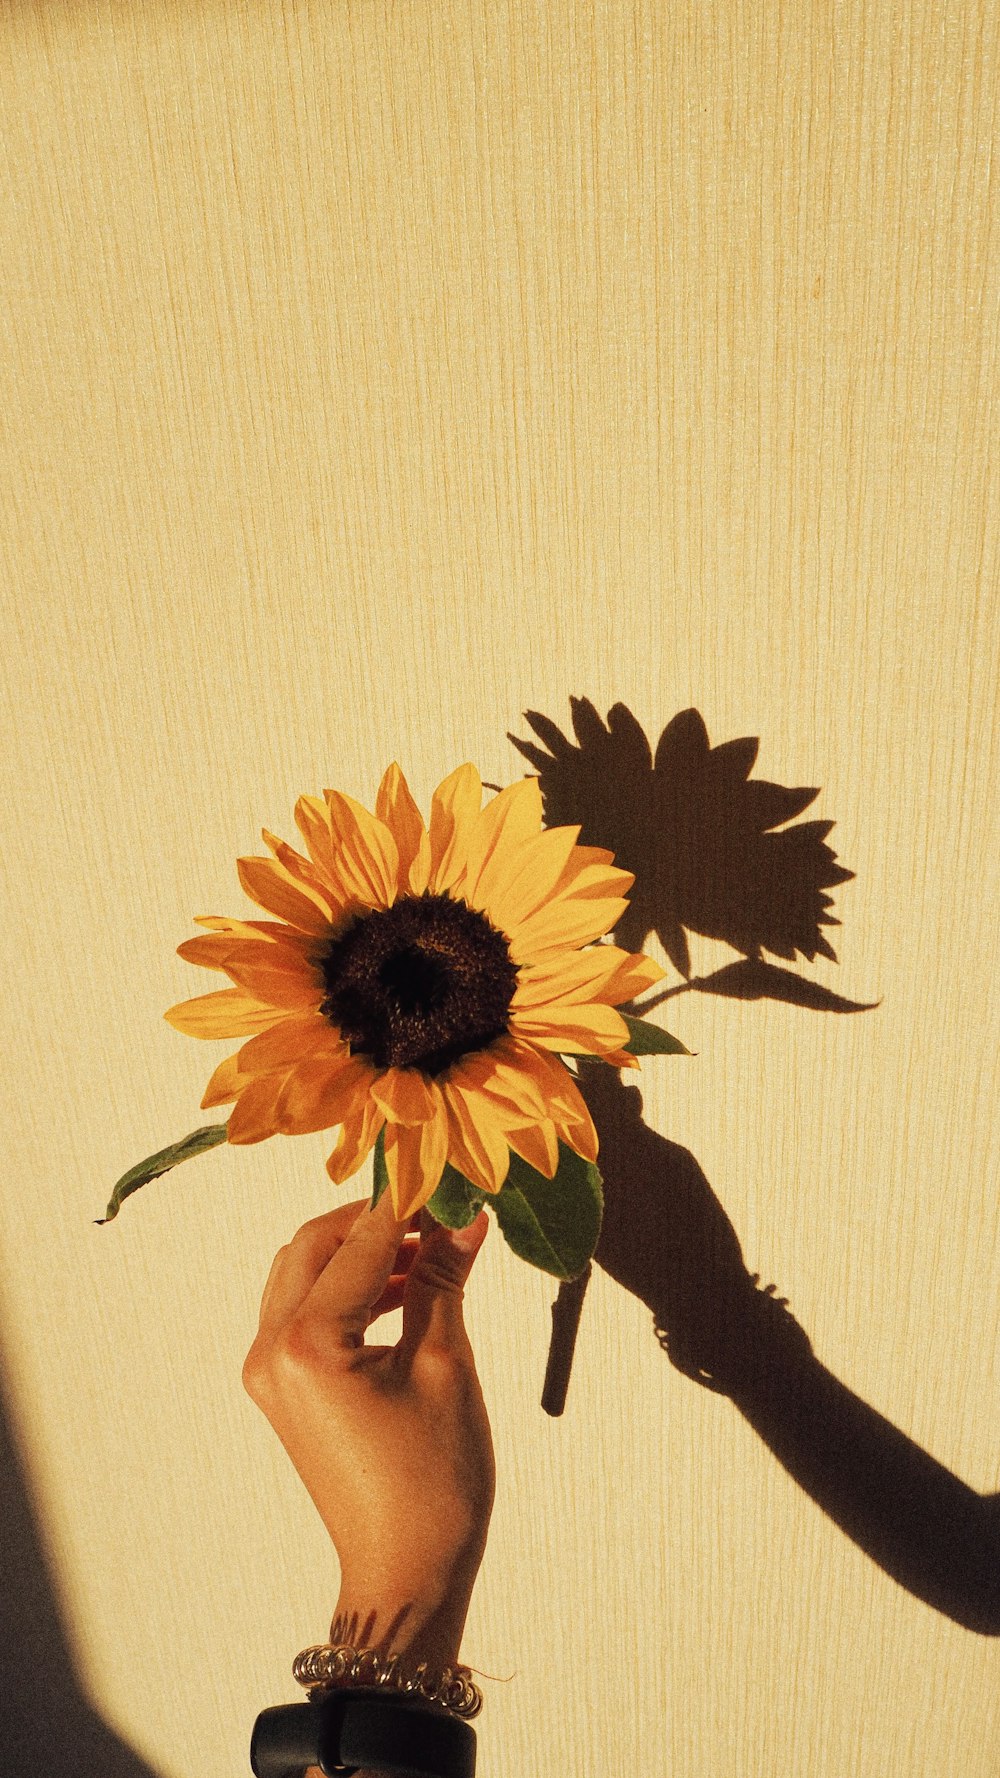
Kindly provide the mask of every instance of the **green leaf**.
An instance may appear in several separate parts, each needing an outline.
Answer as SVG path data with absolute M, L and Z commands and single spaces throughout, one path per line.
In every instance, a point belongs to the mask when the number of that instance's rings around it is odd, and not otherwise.
M 486 1193 L 472 1184 L 466 1177 L 450 1164 L 446 1162 L 440 1183 L 425 1207 L 437 1221 L 447 1227 L 457 1229 L 469 1226 L 474 1220 L 487 1197 Z
M 373 1152 L 373 1194 L 371 1204 L 372 1210 L 377 1205 L 382 1194 L 389 1184 L 385 1155 L 384 1124 L 375 1141 Z
M 562 1280 L 570 1280 L 582 1274 L 597 1245 L 603 1213 L 602 1177 L 595 1164 L 586 1162 L 569 1147 L 559 1143 L 559 1166 L 551 1181 L 512 1153 L 509 1173 L 499 1193 L 488 1200 L 495 1211 L 500 1228 L 511 1249 L 530 1264 Z
M 116 1217 L 125 1198 L 153 1179 L 166 1173 L 179 1163 L 205 1152 L 227 1140 L 227 1124 L 201 1127 L 184 1138 L 134 1166 L 122 1176 L 115 1186 L 104 1218 L 95 1220 L 98 1226 L 102 1226 Z
M 629 1030 L 629 1041 L 623 1047 L 630 1053 L 637 1056 L 649 1054 L 692 1054 L 678 1039 L 663 1029 L 645 1020 L 638 1019 L 621 1013 Z

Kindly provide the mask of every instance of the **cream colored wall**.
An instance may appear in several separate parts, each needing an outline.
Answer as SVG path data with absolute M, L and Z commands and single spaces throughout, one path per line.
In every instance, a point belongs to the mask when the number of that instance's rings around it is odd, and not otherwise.
M 428 0 L 10 0 L 0 11 L 0 409 L 6 633 L 3 1328 L 15 1418 L 67 1645 L 91 1709 L 162 1778 L 243 1772 L 255 1711 L 295 1695 L 290 1657 L 327 1628 L 336 1566 L 305 1493 L 239 1379 L 275 1248 L 331 1201 L 324 1135 L 216 1153 L 147 1188 L 107 1230 L 92 1225 L 124 1167 L 190 1128 L 219 1045 L 198 1046 L 163 1023 L 163 1009 L 206 986 L 174 953 L 198 913 L 246 909 L 234 867 L 265 825 L 291 839 L 294 798 L 331 782 L 366 800 L 396 756 L 421 796 L 466 757 L 497 783 L 525 769 L 505 735 L 530 707 L 566 724 L 570 693 L 627 703 L 653 738 L 677 709 L 697 705 L 714 741 L 759 734 L 758 776 L 824 788 L 813 809 L 856 879 L 836 892 L 838 958 L 799 972 L 881 1008 L 851 1017 L 686 994 L 670 1012 L 697 1061 L 644 1064 L 647 1121 L 695 1154 L 738 1232 L 748 1265 L 779 1284 L 825 1366 L 982 1496 L 997 1490 L 1000 1375 L 996 1137 L 998 216 L 994 167 L 999 14 L 988 2 L 818 5 Z M 958 1625 L 893 1582 L 811 1502 L 732 1406 L 670 1367 L 642 1304 L 597 1270 L 586 1301 L 564 1418 L 540 1411 L 553 1286 L 513 1258 L 494 1229 L 467 1303 L 499 1454 L 499 1503 L 463 1654 L 492 1675 L 478 1732 L 482 1778 L 600 1772 L 686 1778 L 993 1778 L 999 1727 L 996 1642 Z M 8 1615 L 32 1658 L 60 1641 L 26 1537 L 13 1549 Z M 132 1778 L 147 1768 L 107 1740 L 92 1769 Z M 76 1770 L 52 1727 L 46 1774 Z M 734 954 L 696 940 L 697 968 Z

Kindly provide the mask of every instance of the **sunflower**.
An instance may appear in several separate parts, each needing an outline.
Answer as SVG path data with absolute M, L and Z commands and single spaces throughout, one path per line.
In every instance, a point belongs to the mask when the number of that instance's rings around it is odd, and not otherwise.
M 579 825 L 544 829 L 538 779 L 519 780 L 482 806 L 483 784 L 473 764 L 461 765 L 436 788 L 426 827 L 397 763 L 382 776 L 374 814 L 339 790 L 299 798 L 294 814 L 307 856 L 262 829 L 271 856 L 237 860 L 243 891 L 271 920 L 195 917 L 209 931 L 178 946 L 181 958 L 227 975 L 234 986 L 178 1003 L 164 1014 L 170 1025 L 196 1038 L 248 1040 L 214 1070 L 201 1107 L 232 1103 L 226 1139 L 235 1145 L 341 1127 L 326 1170 L 338 1185 L 358 1171 L 380 1136 L 396 1215 L 402 1221 L 430 1200 L 448 1163 L 485 1194 L 499 1193 L 514 1155 L 551 1180 L 558 1169 L 560 1140 L 588 1162 L 597 1158 L 598 1134 L 564 1056 L 596 1056 L 617 1067 L 636 1065 L 625 1020 L 616 1009 L 664 976 L 652 959 L 600 942 L 624 914 L 634 874 L 614 867 L 612 851 L 578 844 Z

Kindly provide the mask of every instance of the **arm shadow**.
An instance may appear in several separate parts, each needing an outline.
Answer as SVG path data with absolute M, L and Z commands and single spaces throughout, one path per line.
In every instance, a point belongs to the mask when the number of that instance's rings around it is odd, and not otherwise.
M 820 1363 L 786 1303 L 746 1270 L 736 1232 L 693 1155 L 645 1126 L 639 1089 L 625 1086 L 615 1070 L 597 1064 L 582 1067 L 580 1085 L 598 1128 L 605 1196 L 604 1220 L 594 1262 L 651 1309 L 658 1338 L 672 1364 L 685 1375 L 728 1397 L 793 1478 L 866 1555 L 909 1592 L 967 1629 L 986 1635 L 1000 1635 L 1000 1495 L 979 1495 L 848 1388 Z
M 38 1525 L 14 1428 L 10 1388 L 0 1360 L 0 1571 L 0 1667 L 3 1695 L 2 1771 L 10 1778 L 79 1778 L 80 1773 L 102 1778 L 158 1778 L 153 1768 L 99 1716 L 79 1681 Z

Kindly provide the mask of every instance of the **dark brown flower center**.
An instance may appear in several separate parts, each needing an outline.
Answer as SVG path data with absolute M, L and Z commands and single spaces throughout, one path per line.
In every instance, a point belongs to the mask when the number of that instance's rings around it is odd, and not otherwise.
M 426 894 L 399 900 L 393 907 L 357 917 L 346 930 L 328 942 L 316 960 L 327 991 L 320 1010 L 350 1043 L 351 1052 L 369 1055 L 377 1067 L 417 1068 L 434 1077 L 467 1053 L 487 1047 L 508 1030 L 508 1013 L 518 977 L 505 937 L 480 913 L 447 896 Z

